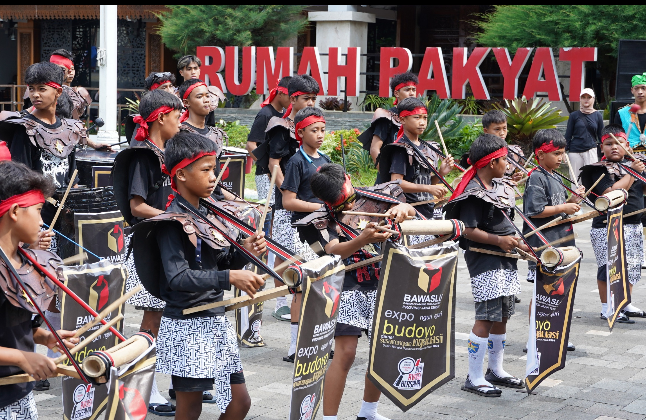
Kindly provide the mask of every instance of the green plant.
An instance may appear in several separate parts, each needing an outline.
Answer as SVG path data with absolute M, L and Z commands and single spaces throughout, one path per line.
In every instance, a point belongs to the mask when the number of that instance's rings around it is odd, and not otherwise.
M 561 111 L 555 108 L 551 107 L 551 103 L 547 102 L 542 99 L 528 99 L 524 97 L 505 101 L 507 107 L 497 107 L 507 116 L 508 130 L 507 143 L 513 142 L 520 145 L 527 157 L 531 151 L 531 141 L 535 132 L 541 129 L 555 128 L 557 124 L 567 120 L 567 117 L 561 116 Z
M 328 97 L 325 99 L 319 101 L 319 105 L 322 109 L 326 110 L 339 111 L 344 111 L 347 106 L 347 111 L 351 111 L 351 105 L 349 101 L 341 99 L 334 97 Z
M 461 107 L 459 103 L 450 99 L 441 100 L 437 95 L 433 95 L 427 104 L 428 120 L 427 128 L 421 136 L 424 140 L 440 142 L 440 140 L 435 121 L 437 121 L 440 127 L 444 139 L 458 137 L 463 127 L 467 124 L 465 120 L 457 114 L 461 112 Z
M 220 128 L 226 132 L 228 136 L 228 142 L 224 145 L 229 146 L 243 148 L 246 146 L 247 139 L 250 129 L 244 125 L 241 125 L 238 120 L 231 122 L 227 122 L 222 119 L 216 122 L 215 126 Z
M 360 147 L 351 147 L 349 152 L 346 153 L 346 170 L 351 173 L 356 173 L 365 172 L 369 170 L 374 168 L 374 164 L 370 155 L 366 150 Z
M 139 112 L 139 105 L 140 101 L 139 98 L 135 100 L 127 97 L 125 99 L 127 104 L 128 105 L 124 108 L 127 109 L 130 114 L 138 114 Z
M 455 159 L 459 159 L 463 155 L 468 152 L 472 143 L 482 132 L 482 125 L 480 121 L 478 121 L 471 124 L 467 124 L 462 128 L 457 136 L 453 137 L 445 138 L 446 145 L 449 151 Z
M 159 32 L 165 45 L 176 52 L 178 57 L 195 52 L 198 46 L 211 45 L 223 47 L 228 46 L 271 46 L 282 45 L 285 41 L 298 35 L 308 25 L 303 13 L 304 5 L 232 5 L 204 4 L 202 5 L 169 5 L 165 7 L 169 10 L 158 15 L 161 22 Z
M 361 105 L 363 110 L 373 112 L 378 108 L 389 109 L 394 106 L 394 98 L 390 97 L 386 98 L 383 98 L 377 95 L 366 95 Z
M 361 148 L 361 144 L 357 138 L 360 132 L 357 128 L 346 130 L 330 131 L 326 133 L 323 144 L 319 150 L 328 156 L 333 162 L 342 164 L 342 157 L 341 136 L 343 139 L 343 149 L 345 150 L 346 158 L 351 149 L 356 148 Z
M 480 114 L 481 107 L 477 101 L 474 96 L 470 95 L 464 99 L 458 101 L 462 109 L 460 113 L 466 115 L 476 115 Z

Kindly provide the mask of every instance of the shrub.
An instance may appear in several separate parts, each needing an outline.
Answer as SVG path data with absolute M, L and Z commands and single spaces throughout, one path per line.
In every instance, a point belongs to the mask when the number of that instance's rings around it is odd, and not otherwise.
M 338 111 L 345 111 L 343 110 L 351 111 L 351 105 L 349 101 L 340 99 L 335 97 L 329 97 L 319 101 L 319 105 L 323 110 Z
M 224 145 L 234 147 L 245 148 L 248 136 L 250 129 L 244 125 L 240 125 L 239 121 L 227 122 L 221 119 L 220 121 L 216 122 L 215 126 L 221 128 L 227 133 L 228 137 L 228 143 Z

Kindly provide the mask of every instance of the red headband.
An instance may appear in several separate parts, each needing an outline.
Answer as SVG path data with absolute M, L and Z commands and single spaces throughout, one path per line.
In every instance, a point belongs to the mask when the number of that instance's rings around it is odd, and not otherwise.
M 625 133 L 621 132 L 613 135 L 617 138 L 623 138 L 621 139 L 627 140 L 627 137 Z M 612 134 L 608 133 L 610 134 L 606 134 L 601 137 L 601 140 L 602 144 L 605 140 L 609 139 L 612 139 Z
M 1 141 L 0 142 L 0 161 L 2 161 L 7 160 L 7 161 L 11 160 L 11 155 L 6 143 L 7 142 Z
M 166 83 L 170 82 L 170 80 L 162 80 L 158 82 L 153 84 L 150 88 L 150 91 L 156 90 L 158 88 L 162 85 Z
M 341 204 L 349 198 L 352 192 L 352 185 L 350 177 L 345 173 L 345 182 L 342 188 L 341 194 L 335 202 L 331 203 L 326 203 L 329 207 L 333 208 Z
M 295 126 L 295 136 L 299 143 L 300 144 L 302 144 L 302 138 L 299 136 L 298 131 L 299 129 L 303 129 L 308 126 L 313 124 L 319 122 L 325 123 L 326 122 L 324 117 L 316 116 L 317 115 L 312 115 L 297 123 Z
M 195 88 L 200 86 L 204 86 L 208 87 L 205 83 L 201 82 L 200 83 L 196 83 L 188 87 L 184 94 L 182 99 L 187 99 Z M 181 116 L 180 119 L 180 123 L 182 123 L 186 121 L 189 117 L 189 112 L 188 107 Z
M 51 55 L 49 61 L 52 63 L 65 66 L 68 70 L 72 68 L 73 66 L 73 62 L 69 59 L 63 56 L 59 55 Z
M 5 213 L 10 209 L 12 205 L 16 204 L 20 207 L 24 208 L 43 203 L 46 202 L 42 191 L 38 190 L 31 190 L 24 193 L 12 196 L 5 200 L 0 202 L 0 217 L 4 216 Z
M 455 189 L 449 200 L 450 201 L 462 194 L 469 183 L 473 179 L 476 174 L 477 170 L 483 168 L 489 164 L 492 160 L 500 157 L 507 156 L 508 152 L 508 147 L 504 147 L 500 149 L 483 157 L 474 163 L 473 164 L 469 158 L 468 163 L 473 166 L 467 171 L 463 175 L 462 179 L 458 185 Z
M 173 169 L 169 172 L 166 166 L 162 164 L 162 171 L 166 174 L 170 175 L 171 179 L 171 188 L 177 192 L 176 185 L 174 179 L 177 170 L 182 169 L 193 163 L 199 159 L 205 156 L 215 156 L 217 152 L 213 151 L 214 152 L 202 152 L 191 158 L 186 158 L 182 160 L 172 168 Z
M 541 151 L 545 153 L 550 153 L 558 150 L 561 148 L 554 145 L 553 140 L 549 140 L 551 141 L 549 143 L 545 143 L 538 148 L 534 149 L 535 154 L 535 158 L 538 163 L 538 159 L 537 152 Z
M 292 97 L 296 97 L 301 95 L 310 94 L 315 94 L 316 96 L 316 93 L 312 92 L 307 93 L 309 92 L 296 91 L 290 95 L 290 99 Z M 291 113 L 292 109 L 292 105 L 291 102 L 288 108 L 287 108 L 283 117 L 283 119 L 284 119 L 288 118 Z
M 63 87 L 59 84 L 52 81 L 50 81 L 43 84 L 46 85 L 56 89 L 59 89 Z M 34 86 L 32 85 L 27 85 L 30 86 Z
M 165 105 L 156 109 L 145 119 L 140 115 L 135 116 L 133 119 L 134 123 L 139 124 L 135 137 L 136 141 L 143 141 L 147 139 L 149 135 L 148 129 L 149 127 L 147 123 L 156 120 L 160 114 L 165 114 L 169 113 L 175 109 L 171 107 Z
M 287 88 L 278 86 L 270 91 L 268 98 L 261 104 L 261 108 L 263 108 L 268 105 L 274 100 L 277 95 L 278 92 L 285 94 L 289 94 Z
M 422 114 L 426 114 L 428 113 L 426 107 L 421 107 L 421 106 L 415 108 L 411 111 L 404 110 L 399 113 L 399 117 L 402 118 L 408 116 Z M 399 129 L 397 135 L 396 140 L 398 140 L 402 137 L 403 137 L 404 132 L 404 128 L 402 123 Z
M 416 86 L 416 83 L 412 81 L 408 81 L 408 82 L 401 83 L 395 86 L 395 88 L 393 92 L 394 94 L 394 91 L 397 91 L 404 87 L 409 86 Z M 398 102 L 396 98 L 393 104 L 393 105 L 397 105 Z

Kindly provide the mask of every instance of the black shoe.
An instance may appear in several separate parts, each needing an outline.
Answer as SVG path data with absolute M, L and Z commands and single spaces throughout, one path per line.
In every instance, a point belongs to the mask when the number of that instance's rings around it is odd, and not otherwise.
M 151 403 L 148 407 L 148 412 L 158 415 L 158 416 L 173 417 L 175 416 L 176 406 L 169 403 L 163 404 L 159 404 Z
M 518 378 L 512 376 L 501 378 L 490 369 L 487 369 L 484 379 L 494 385 L 504 386 L 511 388 L 521 389 L 525 388 L 522 380 Z
M 217 402 L 211 393 L 207 391 L 203 392 L 203 397 L 202 402 L 212 404 L 210 403 L 215 403 Z
M 484 385 L 476 386 L 472 384 L 468 376 L 465 382 L 465 384 L 460 388 L 464 391 L 470 392 L 481 396 L 488 397 L 500 397 L 503 391 L 494 386 Z
M 331 350 L 329 356 L 329 360 L 332 360 L 334 356 L 334 350 Z
M 294 354 L 283 357 L 283 361 L 291 363 L 294 363 L 295 356 L 295 352 Z
M 176 394 L 174 389 L 169 389 L 169 395 L 170 399 L 175 400 L 176 398 Z
M 521 303 L 521 298 L 520 298 L 516 296 L 515 297 L 515 303 Z
M 523 350 L 524 353 L 527 353 L 528 350 L 527 347 L 524 347 Z
M 617 317 L 616 320 L 617 323 L 632 324 L 636 322 L 630 319 L 622 310 Z M 600 315 L 600 319 L 605 320 L 607 320 L 607 318 L 602 312 Z
M 46 378 L 45 380 L 39 381 L 35 381 L 35 385 L 33 389 L 36 391 L 46 391 L 50 389 L 50 383 Z
M 570 351 L 575 351 L 576 349 L 575 345 L 572 343 L 568 341 L 567 350 Z
M 641 311 L 636 312 L 628 311 L 622 311 L 629 317 L 642 318 L 646 318 L 646 312 L 639 310 Z

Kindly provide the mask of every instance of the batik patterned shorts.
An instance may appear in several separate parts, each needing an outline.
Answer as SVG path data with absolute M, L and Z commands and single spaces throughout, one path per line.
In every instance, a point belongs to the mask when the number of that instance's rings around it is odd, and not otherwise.
M 319 258 L 307 243 L 301 241 L 297 230 L 292 226 L 291 221 L 292 212 L 283 209 L 279 209 L 275 211 L 273 222 L 272 239 L 294 253 L 301 256 L 306 261 L 310 261 Z
M 263 174 L 261 175 L 256 175 L 255 178 L 256 185 L 258 197 L 259 200 L 265 200 L 267 196 L 270 182 L 270 178 L 269 174 Z M 275 189 L 273 189 L 272 194 L 270 200 L 270 205 L 273 205 L 275 201 Z
M 339 306 L 339 314 L 336 322 L 354 326 L 367 331 L 370 339 L 377 290 L 363 291 L 354 290 L 352 291 L 342 291 Z
M 231 394 L 230 375 L 243 370 L 239 354 L 236 333 L 233 326 L 224 315 L 209 317 L 198 317 L 185 320 L 180 320 L 162 317 L 157 342 L 157 361 L 156 368 L 158 372 L 181 377 L 202 378 L 215 378 L 214 385 L 216 402 L 221 412 L 225 411 L 232 398 Z
M 481 302 L 494 299 L 499 297 L 519 294 L 521 290 L 520 283 L 518 277 L 517 270 L 501 269 L 497 269 L 484 272 L 470 279 L 471 283 L 474 302 Z
M 0 409 L 0 420 L 38 420 L 38 415 L 35 400 L 32 391 L 29 394 L 14 403 Z

